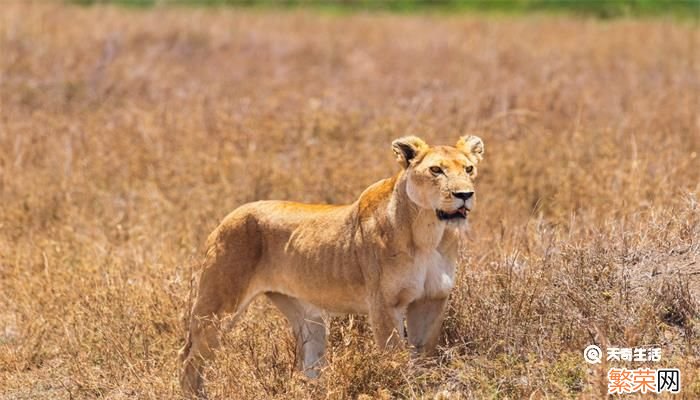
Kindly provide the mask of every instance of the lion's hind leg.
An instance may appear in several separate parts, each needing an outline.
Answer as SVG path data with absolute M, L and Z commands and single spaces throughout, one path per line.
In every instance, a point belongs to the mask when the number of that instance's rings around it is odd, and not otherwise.
M 182 389 L 186 396 L 193 397 L 206 397 L 203 385 L 203 369 L 206 361 L 213 358 L 215 349 L 219 346 L 219 321 L 220 311 L 203 312 L 201 308 L 193 313 L 187 336 L 186 343 L 181 350 L 179 355 L 182 363 L 182 368 L 180 378 L 180 382 Z
M 214 351 L 220 346 L 219 337 L 222 318 L 232 316 L 227 324 L 229 328 L 242 316 L 250 302 L 263 291 L 253 283 L 257 259 L 257 255 L 243 247 L 233 248 L 223 246 L 211 248 L 207 255 L 199 284 L 199 292 L 192 311 L 186 342 L 180 352 L 180 359 L 182 363 L 180 382 L 183 392 L 190 397 L 206 397 L 203 386 L 203 369 L 206 362 L 214 357 Z M 229 237 L 230 242 L 245 244 L 246 231 L 240 231 Z
M 227 317 L 225 328 L 230 329 L 243 315 L 248 306 L 259 293 L 243 290 L 238 302 L 219 302 L 205 293 L 200 294 L 193 308 L 189 329 L 187 336 L 186 343 L 180 351 L 180 359 L 182 363 L 182 369 L 180 381 L 183 390 L 188 396 L 206 397 L 203 385 L 203 369 L 207 360 L 213 359 L 215 350 L 220 346 L 219 336 L 221 331 L 222 318 Z
M 321 312 L 316 307 L 295 298 L 278 293 L 267 293 L 268 297 L 286 317 L 292 328 L 296 342 L 296 353 L 297 369 L 303 371 L 307 377 L 314 378 L 318 377 L 320 368 L 324 365 L 325 360 L 324 356 L 326 345 L 326 325 L 322 318 Z

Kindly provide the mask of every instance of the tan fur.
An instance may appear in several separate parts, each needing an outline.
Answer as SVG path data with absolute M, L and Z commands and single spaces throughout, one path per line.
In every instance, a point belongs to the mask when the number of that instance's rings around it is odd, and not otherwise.
M 404 335 L 404 317 L 407 321 L 409 341 L 416 353 L 432 351 L 436 346 L 446 300 L 454 284 L 458 239 L 467 219 L 439 219 L 437 209 L 452 214 L 459 209 L 472 211 L 474 198 L 463 200 L 454 193 L 474 192 L 473 180 L 484 150 L 483 142 L 475 136 L 464 136 L 454 146 L 429 146 L 418 137 L 404 137 L 393 142 L 392 147 L 403 170 L 394 177 L 380 181 L 367 188 L 353 204 L 340 206 L 330 205 L 311 205 L 282 201 L 261 201 L 243 205 L 228 215 L 208 238 L 207 250 L 186 344 L 180 352 L 183 367 L 181 377 L 182 389 L 189 395 L 203 395 L 201 370 L 205 360 L 211 358 L 218 344 L 216 320 L 231 313 L 235 322 L 255 296 L 265 294 L 289 320 L 297 340 L 299 367 L 310 376 L 316 376 L 323 361 L 325 334 L 324 313 L 368 313 L 377 345 L 381 348 L 398 344 Z M 468 174 L 464 169 L 471 166 L 473 170 Z

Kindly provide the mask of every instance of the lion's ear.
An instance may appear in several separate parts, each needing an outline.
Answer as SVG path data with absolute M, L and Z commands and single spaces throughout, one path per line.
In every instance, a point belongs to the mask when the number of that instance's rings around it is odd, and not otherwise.
M 477 136 L 469 135 L 461 136 L 455 147 L 469 157 L 474 159 L 476 162 L 480 162 L 483 158 L 484 150 L 484 144 L 481 138 Z
M 392 149 L 397 158 L 397 161 L 401 164 L 403 168 L 407 168 L 412 160 L 428 149 L 429 147 L 423 140 L 415 136 L 407 136 L 397 139 L 392 142 Z

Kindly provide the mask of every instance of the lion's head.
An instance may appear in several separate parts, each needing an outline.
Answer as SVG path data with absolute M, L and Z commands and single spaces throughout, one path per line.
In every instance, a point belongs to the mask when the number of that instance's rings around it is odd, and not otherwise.
M 430 146 L 421 139 L 414 136 L 409 136 L 397 139 L 392 144 L 392 148 L 399 162 L 405 170 L 406 178 L 406 191 L 411 201 L 421 208 L 434 210 L 439 220 L 462 221 L 466 219 L 469 212 L 473 209 L 475 193 L 474 181 L 477 175 L 477 164 L 483 159 L 484 147 L 483 141 L 477 136 L 468 135 L 460 138 L 454 146 Z

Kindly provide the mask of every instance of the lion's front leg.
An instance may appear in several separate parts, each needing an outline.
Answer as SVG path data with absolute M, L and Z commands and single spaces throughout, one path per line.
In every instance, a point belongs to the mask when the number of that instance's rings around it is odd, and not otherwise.
M 370 306 L 369 315 L 370 322 L 375 338 L 376 344 L 380 350 L 400 347 L 404 336 L 404 328 L 403 324 L 404 314 L 404 309 L 400 307 L 391 306 L 381 299 L 375 299 Z
M 409 304 L 407 312 L 408 338 L 416 353 L 421 353 L 428 354 L 433 353 L 436 348 L 444 315 L 445 307 L 447 303 L 447 298 L 433 299 L 424 298 L 415 301 Z

